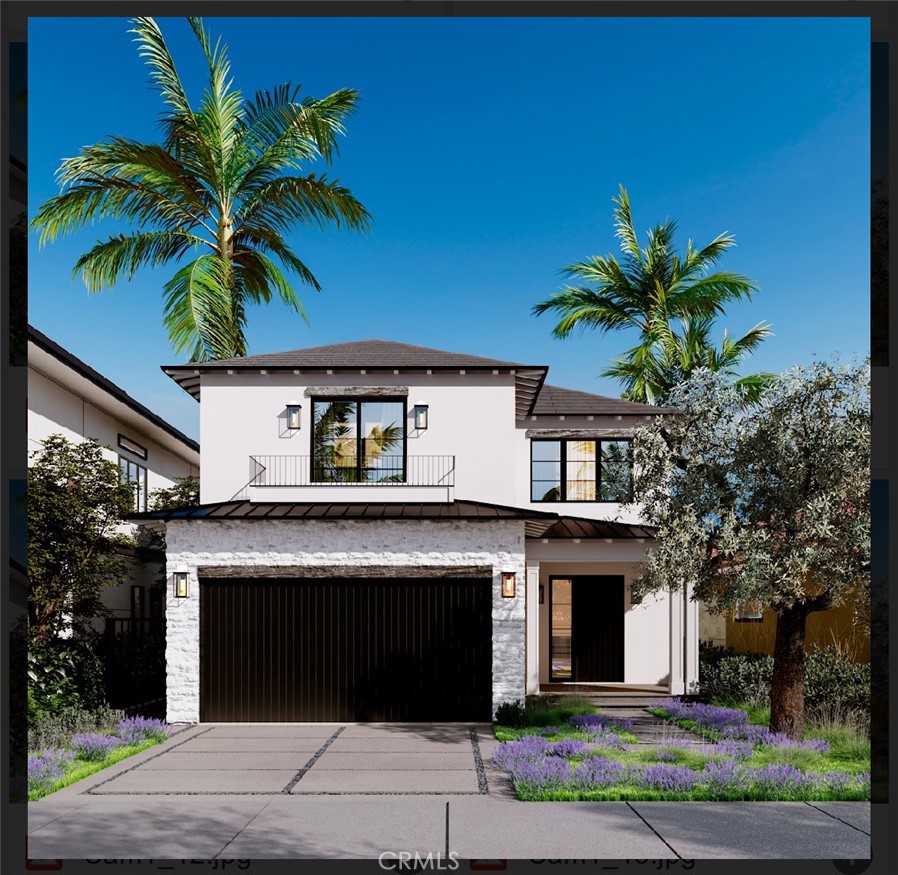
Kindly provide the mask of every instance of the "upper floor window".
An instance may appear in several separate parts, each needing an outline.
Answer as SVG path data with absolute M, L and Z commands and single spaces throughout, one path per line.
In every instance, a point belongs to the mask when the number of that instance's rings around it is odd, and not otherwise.
M 545 440 L 533 439 L 531 443 L 531 500 L 535 502 L 563 501 L 578 502 L 611 502 L 626 503 L 632 499 L 632 448 L 630 440 Z
M 139 457 L 145 461 L 148 457 L 148 453 L 147 449 L 136 441 L 120 433 L 118 435 L 118 446 Z
M 375 399 L 318 398 L 312 400 L 312 482 L 344 482 L 359 483 L 404 482 L 406 478 L 406 399 L 379 398 Z
M 131 485 L 135 495 L 134 510 L 140 512 L 147 510 L 147 469 L 124 457 L 119 455 L 120 477 L 121 482 L 126 482 Z

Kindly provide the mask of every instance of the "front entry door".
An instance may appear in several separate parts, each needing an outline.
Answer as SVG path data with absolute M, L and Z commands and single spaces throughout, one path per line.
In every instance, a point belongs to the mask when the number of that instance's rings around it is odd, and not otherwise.
M 570 681 L 623 682 L 624 580 L 623 576 L 550 577 L 550 681 Z

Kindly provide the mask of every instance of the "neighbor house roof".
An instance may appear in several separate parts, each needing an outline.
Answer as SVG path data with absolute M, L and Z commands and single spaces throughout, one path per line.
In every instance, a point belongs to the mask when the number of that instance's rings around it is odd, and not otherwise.
M 89 381 L 148 422 L 183 444 L 195 453 L 199 452 L 199 444 L 135 399 L 122 389 L 34 327 L 28 325 L 28 340 L 42 350 L 82 377 Z
M 531 411 L 532 415 L 640 415 L 673 412 L 673 408 L 664 408 L 596 394 L 549 385 L 543 385 L 538 394 Z
M 517 520 L 525 522 L 526 536 L 533 538 L 572 539 L 654 539 L 654 530 L 647 527 L 561 516 L 557 513 L 472 501 L 459 500 L 451 502 L 330 502 L 312 503 L 290 502 L 254 502 L 237 500 L 176 509 L 131 514 L 127 520 L 137 523 L 166 522 L 180 520 L 224 521 L 237 519 L 258 520 L 420 520 L 443 521 L 468 520 Z
M 385 373 L 414 371 L 510 373 L 514 375 L 517 395 L 517 414 L 522 416 L 528 413 L 549 369 L 545 366 L 523 364 L 479 356 L 452 352 L 392 341 L 372 339 L 206 362 L 197 362 L 180 365 L 163 366 L 162 370 L 199 401 L 201 375 L 228 372 L 344 372 Z

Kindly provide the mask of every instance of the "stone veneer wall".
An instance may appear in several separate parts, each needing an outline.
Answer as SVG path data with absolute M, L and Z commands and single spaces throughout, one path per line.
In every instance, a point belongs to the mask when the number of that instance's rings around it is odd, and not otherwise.
M 199 656 L 199 596 L 198 569 L 205 565 L 288 566 L 341 565 L 352 567 L 395 565 L 399 577 L 404 567 L 489 565 L 493 568 L 492 607 L 493 639 L 493 709 L 503 702 L 525 698 L 525 647 L 524 522 L 515 521 L 397 521 L 183 520 L 168 522 L 166 535 L 168 581 L 173 571 L 184 566 L 189 571 L 189 598 L 175 598 L 170 584 L 166 589 L 167 719 L 171 722 L 199 722 L 200 671 Z M 519 574 L 516 598 L 501 597 L 501 571 L 508 567 Z

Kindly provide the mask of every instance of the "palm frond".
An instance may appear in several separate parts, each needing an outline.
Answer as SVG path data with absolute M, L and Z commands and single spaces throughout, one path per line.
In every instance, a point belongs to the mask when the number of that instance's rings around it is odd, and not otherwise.
M 111 236 L 105 241 L 96 244 L 91 250 L 79 257 L 73 270 L 73 276 L 81 275 L 88 291 L 94 293 L 113 286 L 123 272 L 131 280 L 141 266 L 155 267 L 181 257 L 191 248 L 206 243 L 203 239 L 179 229 L 167 231 L 138 232 L 130 236 L 120 235 Z
M 163 320 L 174 348 L 179 352 L 190 350 L 191 360 L 198 361 L 233 357 L 245 354 L 243 342 L 238 336 L 233 323 L 232 300 L 232 273 L 230 263 L 215 254 L 204 254 L 181 268 L 163 288 L 164 308 Z
M 235 218 L 239 226 L 248 222 L 255 224 L 266 222 L 279 229 L 286 229 L 297 223 L 323 227 L 332 222 L 337 228 L 345 226 L 354 230 L 365 230 L 370 226 L 371 216 L 354 195 L 337 180 L 329 181 L 325 178 L 310 174 L 305 177 L 278 177 L 260 186 L 254 193 L 253 199 L 242 206 Z

